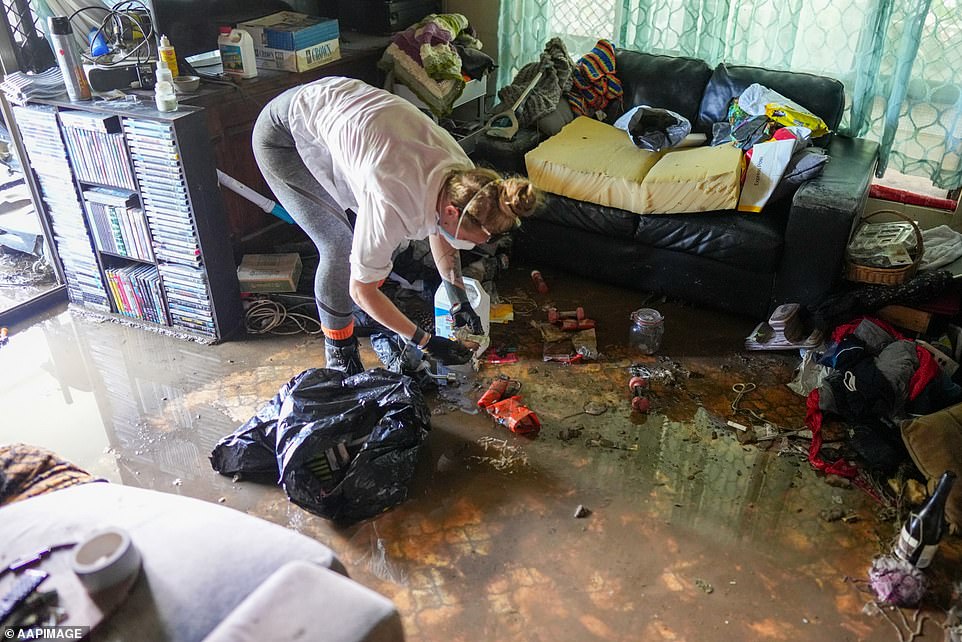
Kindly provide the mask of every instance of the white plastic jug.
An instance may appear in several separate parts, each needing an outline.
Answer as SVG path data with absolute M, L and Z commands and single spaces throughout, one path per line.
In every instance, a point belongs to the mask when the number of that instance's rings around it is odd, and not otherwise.
M 448 298 L 446 288 L 442 282 L 435 295 L 435 335 L 453 339 L 455 330 L 454 321 L 451 312 L 451 303 Z M 480 317 L 485 336 L 489 333 L 490 325 L 490 297 L 476 279 L 466 277 L 463 279 L 470 304 Z
M 253 39 L 246 30 L 227 27 L 221 27 L 218 42 L 224 74 L 241 78 L 252 78 L 257 76 L 256 60 Z

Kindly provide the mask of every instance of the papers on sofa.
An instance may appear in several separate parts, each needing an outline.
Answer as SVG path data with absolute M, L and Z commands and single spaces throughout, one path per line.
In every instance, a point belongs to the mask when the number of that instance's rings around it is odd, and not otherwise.
M 782 177 L 787 166 L 792 157 L 796 142 L 794 138 L 774 139 L 767 142 L 755 144 L 752 148 L 752 154 L 742 187 L 737 210 L 748 212 L 760 212 L 768 201 Z

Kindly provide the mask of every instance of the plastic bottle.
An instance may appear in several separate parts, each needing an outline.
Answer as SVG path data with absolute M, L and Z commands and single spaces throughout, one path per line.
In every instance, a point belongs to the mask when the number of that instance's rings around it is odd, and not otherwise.
M 923 569 L 929 566 L 947 529 L 944 514 L 945 504 L 956 477 L 953 471 L 944 471 L 932 495 L 917 514 L 911 514 L 902 529 L 894 551 L 897 557 L 909 562 L 919 569 Z
M 65 83 L 68 96 L 71 101 L 91 100 L 91 90 L 77 50 L 69 20 L 66 16 L 49 16 L 48 25 L 53 48 Z
M 442 282 L 435 295 L 435 335 L 447 338 L 454 338 L 455 328 L 451 309 L 452 303 L 448 298 L 445 286 Z M 471 306 L 480 317 L 485 336 L 489 333 L 490 325 L 490 298 L 477 280 L 465 276 L 463 280 Z
M 220 28 L 220 34 L 218 42 L 224 73 L 228 75 L 240 78 L 252 78 L 257 76 L 256 60 L 254 50 L 253 39 L 247 31 L 224 26 Z
M 160 43 L 158 47 L 158 58 L 163 61 L 171 72 L 172 76 L 176 78 L 179 74 L 179 70 L 175 50 L 166 35 L 162 35 L 160 39 Z
M 172 80 L 172 72 L 167 67 L 165 61 L 162 59 L 157 62 L 155 90 L 155 103 L 158 111 L 165 112 L 169 112 L 176 111 L 178 107 L 178 101 Z

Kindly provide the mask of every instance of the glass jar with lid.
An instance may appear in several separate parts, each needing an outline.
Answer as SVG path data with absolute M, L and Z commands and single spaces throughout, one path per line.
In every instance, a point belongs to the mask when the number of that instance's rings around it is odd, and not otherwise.
M 629 331 L 629 345 L 644 354 L 650 355 L 656 353 L 660 348 L 664 330 L 664 316 L 656 310 L 649 308 L 642 308 L 631 313 L 631 325 Z

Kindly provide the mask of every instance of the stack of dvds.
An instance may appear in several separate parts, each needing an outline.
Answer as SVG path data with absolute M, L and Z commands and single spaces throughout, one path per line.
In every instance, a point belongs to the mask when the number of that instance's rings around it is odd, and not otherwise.
M 103 252 L 150 262 L 152 258 L 149 237 L 143 211 L 137 207 L 137 194 L 114 189 L 94 187 L 83 191 L 85 205 L 97 249 Z
M 98 265 L 84 219 L 84 215 L 72 176 L 66 149 L 60 136 L 56 112 L 51 108 L 17 106 L 14 110 L 31 165 L 37 177 L 41 194 L 47 208 L 55 242 L 64 269 L 68 296 L 70 301 L 83 307 L 110 313 L 108 298 L 102 282 Z
M 168 123 L 129 118 L 123 118 L 123 125 L 148 224 L 168 306 L 171 326 L 212 337 L 217 336 L 208 286 L 186 181 L 172 125 Z
M 71 164 L 79 180 L 83 182 L 90 182 L 133 190 L 136 188 L 126 152 L 119 116 L 76 111 L 61 111 L 59 117 Z
M 163 325 L 169 325 L 164 310 L 158 268 L 152 265 L 131 264 L 104 270 L 116 309 L 122 315 Z

